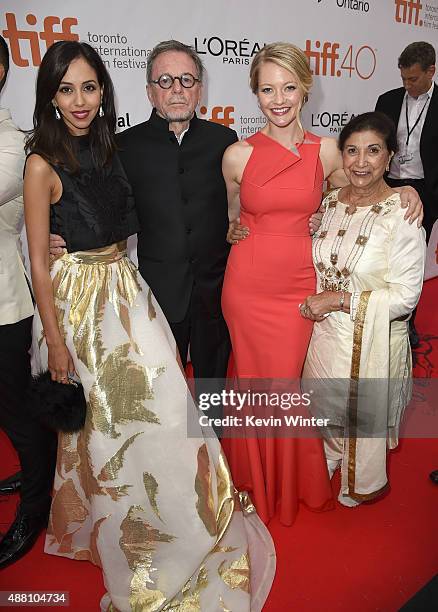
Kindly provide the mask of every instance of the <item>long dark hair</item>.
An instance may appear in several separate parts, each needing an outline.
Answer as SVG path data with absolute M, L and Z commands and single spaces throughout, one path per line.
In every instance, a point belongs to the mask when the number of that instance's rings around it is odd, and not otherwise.
M 38 73 L 36 85 L 36 100 L 33 118 L 34 127 L 26 144 L 26 153 L 39 153 L 48 162 L 62 166 L 72 172 L 77 172 L 79 168 L 76 152 L 77 146 L 64 121 L 56 119 L 55 112 L 52 101 L 57 92 L 59 85 L 73 60 L 82 57 L 95 70 L 99 84 L 103 88 L 102 107 L 105 114 L 101 117 L 97 114 L 90 126 L 89 134 L 91 151 L 94 163 L 98 167 L 102 167 L 110 162 L 116 149 L 115 140 L 116 116 L 114 98 L 114 88 L 108 72 L 100 56 L 89 44 L 75 41 L 60 41 L 53 44 L 47 51 L 41 63 Z

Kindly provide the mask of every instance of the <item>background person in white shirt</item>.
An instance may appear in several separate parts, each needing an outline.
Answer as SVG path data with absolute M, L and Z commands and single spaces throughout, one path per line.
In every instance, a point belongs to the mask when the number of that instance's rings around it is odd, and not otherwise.
M 34 308 L 24 268 L 19 237 L 23 222 L 23 202 L 22 198 L 24 155 L 24 134 L 13 124 L 9 110 L 0 108 L 0 425 L 8 435 L 18 454 L 22 470 L 21 481 L 15 476 L 0 483 L 0 494 L 14 493 L 21 486 L 20 502 L 15 519 L 0 543 L 0 568 L 12 563 L 22 556 L 31 548 L 42 529 L 46 527 L 53 478 L 56 438 L 54 434 L 44 429 L 27 415 L 25 404 L 25 394 L 30 375 L 30 359 L 31 331 Z M 5 83 L 9 66 L 9 52 L 5 41 L 0 35 L 0 93 Z
M 424 225 L 428 240 L 434 222 L 438 217 L 438 156 L 437 152 L 438 132 L 438 89 L 434 82 L 436 55 L 434 47 L 426 42 L 414 42 L 407 46 L 400 55 L 398 61 L 403 87 L 386 92 L 378 98 L 376 109 L 383 112 L 392 118 L 397 128 L 398 152 L 392 159 L 386 181 L 390 186 L 413 185 L 418 192 L 424 205 Z
M 409 44 L 400 55 L 398 61 L 403 87 L 386 92 L 379 97 L 376 106 L 376 110 L 383 112 L 393 120 L 397 128 L 398 151 L 393 157 L 385 181 L 392 187 L 411 185 L 416 189 L 423 203 L 424 211 L 423 225 L 426 231 L 426 240 L 429 241 L 433 225 L 438 217 L 438 87 L 434 82 L 436 55 L 434 47 L 430 43 L 420 41 Z M 410 339 L 413 349 L 418 345 L 419 339 L 413 323 L 415 310 L 410 322 Z

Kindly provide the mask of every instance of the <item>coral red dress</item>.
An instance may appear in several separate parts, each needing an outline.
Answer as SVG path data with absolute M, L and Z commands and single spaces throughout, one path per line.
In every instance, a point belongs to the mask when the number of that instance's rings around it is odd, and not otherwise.
M 260 132 L 247 139 L 253 150 L 242 177 L 240 194 L 241 210 L 240 214 L 241 224 L 250 228 L 249 237 L 232 247 L 226 270 L 222 296 L 222 308 L 230 332 L 236 373 L 239 378 L 296 379 L 300 377 L 312 331 L 312 322 L 301 317 L 298 306 L 307 296 L 315 293 L 316 285 L 308 223 L 310 215 L 318 209 L 322 195 L 323 171 L 319 156 L 321 138 L 306 132 L 304 142 L 293 152 Z M 252 438 L 223 440 L 235 484 L 239 488 L 249 489 L 260 517 L 266 522 L 273 517 L 278 507 L 281 522 L 290 526 L 296 517 L 299 501 L 316 510 L 331 507 L 332 494 L 321 440 L 314 438 Z

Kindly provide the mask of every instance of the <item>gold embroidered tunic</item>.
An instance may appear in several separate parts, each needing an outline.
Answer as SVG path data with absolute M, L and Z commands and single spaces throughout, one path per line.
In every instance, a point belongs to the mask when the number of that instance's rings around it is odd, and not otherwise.
M 352 215 L 347 214 L 348 206 L 338 200 L 339 190 L 335 190 L 324 199 L 326 208 L 320 230 L 313 243 L 313 257 L 317 274 L 318 292 L 325 290 L 344 290 L 352 293 L 352 313 L 333 312 L 321 322 L 315 323 L 303 373 L 304 379 L 313 379 L 318 389 L 312 406 L 317 413 L 330 419 L 331 427 L 326 432 L 325 449 L 328 460 L 341 461 L 341 493 L 359 501 L 372 498 L 382 492 L 387 485 L 386 464 L 386 446 L 395 447 L 398 441 L 398 428 L 403 411 L 410 397 L 412 367 L 407 322 L 420 296 L 423 279 L 425 256 L 424 230 L 404 220 L 405 211 L 401 208 L 399 195 L 395 193 L 378 205 L 358 207 Z M 311 381 L 306 381 L 306 386 L 311 386 Z

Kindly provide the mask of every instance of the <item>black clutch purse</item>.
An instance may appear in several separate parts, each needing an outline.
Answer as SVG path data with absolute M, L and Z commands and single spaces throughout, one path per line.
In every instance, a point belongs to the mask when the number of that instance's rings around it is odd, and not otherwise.
M 27 406 L 30 413 L 45 426 L 54 430 L 70 433 L 78 431 L 84 427 L 86 415 L 86 401 L 82 385 L 72 379 L 68 385 L 52 381 L 50 372 L 46 371 L 32 378 L 27 393 Z

